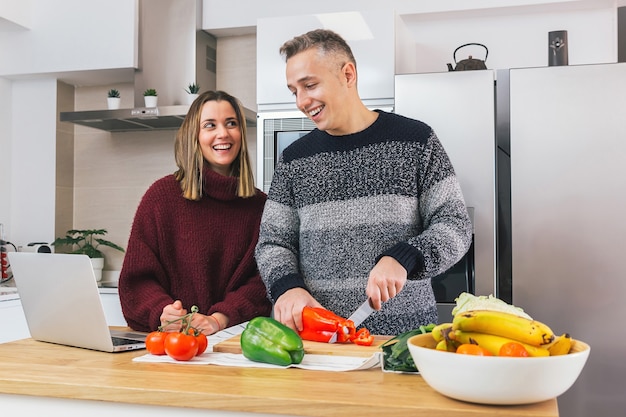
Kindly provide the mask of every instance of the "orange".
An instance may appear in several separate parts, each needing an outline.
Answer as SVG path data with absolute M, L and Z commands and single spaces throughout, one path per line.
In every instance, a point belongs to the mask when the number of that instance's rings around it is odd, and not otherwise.
M 457 348 L 456 353 L 463 354 L 482 356 L 493 356 L 490 351 L 483 348 L 476 344 L 466 343 L 468 344 L 462 344 Z
M 517 342 L 509 342 L 502 345 L 499 351 L 498 356 L 521 357 L 528 357 L 530 356 L 528 352 L 523 345 Z

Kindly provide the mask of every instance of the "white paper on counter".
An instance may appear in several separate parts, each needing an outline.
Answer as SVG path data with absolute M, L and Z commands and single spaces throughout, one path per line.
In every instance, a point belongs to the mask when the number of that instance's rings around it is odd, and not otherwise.
M 192 365 L 206 365 L 208 364 L 226 366 L 268 368 L 284 369 L 293 367 L 311 370 L 336 371 L 347 371 L 364 370 L 380 366 L 380 352 L 375 353 L 370 357 L 358 357 L 331 355 L 309 354 L 305 354 L 301 363 L 287 366 L 282 366 L 252 361 L 246 358 L 241 354 L 214 352 L 206 352 L 201 355 L 195 357 L 188 361 L 178 361 L 166 355 L 157 355 L 147 354 L 133 359 L 134 362 L 155 363 L 172 363 Z
M 233 337 L 241 334 L 246 327 L 248 322 L 243 323 L 229 327 L 218 332 L 208 336 L 208 343 L 207 352 L 212 352 L 215 345 L 221 342 L 229 339 Z

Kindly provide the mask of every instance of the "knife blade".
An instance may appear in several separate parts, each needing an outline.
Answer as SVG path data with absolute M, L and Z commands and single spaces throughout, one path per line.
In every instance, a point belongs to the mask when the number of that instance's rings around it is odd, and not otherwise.
M 371 315 L 375 310 L 370 303 L 369 297 L 365 302 L 358 307 L 350 316 L 348 320 L 352 320 L 356 328 Z M 336 332 L 327 343 L 336 343 L 339 337 Z
M 347 319 L 353 321 L 356 328 L 371 315 L 375 311 L 371 304 L 369 297 L 355 312 Z

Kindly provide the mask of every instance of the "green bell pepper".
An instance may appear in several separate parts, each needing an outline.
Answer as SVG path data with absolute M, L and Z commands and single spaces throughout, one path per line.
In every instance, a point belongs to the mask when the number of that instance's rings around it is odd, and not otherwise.
M 243 355 L 250 360 L 284 366 L 301 363 L 304 356 L 304 351 L 302 339 L 295 331 L 283 324 L 272 318 L 259 316 L 250 320 L 241 335 L 240 340 Z

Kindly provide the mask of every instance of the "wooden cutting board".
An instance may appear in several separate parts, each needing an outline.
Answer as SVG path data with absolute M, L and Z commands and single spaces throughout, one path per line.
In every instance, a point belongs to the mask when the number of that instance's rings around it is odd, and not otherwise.
M 394 336 L 380 336 L 376 335 L 372 346 L 362 346 L 351 343 L 337 343 L 331 344 L 304 340 L 303 342 L 305 353 L 314 354 L 336 355 L 341 356 L 370 357 L 373 353 L 381 351 L 381 345 Z M 213 347 L 213 351 L 227 353 L 241 353 L 240 338 L 240 334 L 218 343 Z

